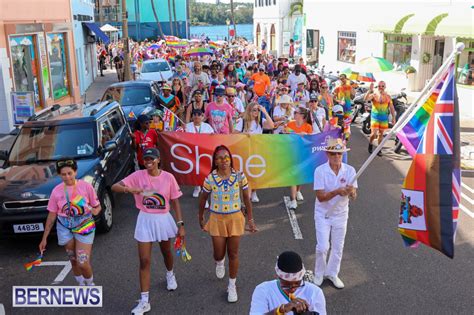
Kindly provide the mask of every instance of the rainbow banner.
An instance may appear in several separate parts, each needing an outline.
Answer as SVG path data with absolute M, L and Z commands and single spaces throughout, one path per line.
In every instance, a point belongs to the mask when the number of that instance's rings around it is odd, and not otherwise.
M 285 187 L 296 185 L 312 183 L 315 168 L 328 160 L 323 149 L 328 138 L 335 138 L 339 136 L 338 130 L 313 135 L 283 134 L 272 134 L 254 135 L 242 134 L 222 135 L 164 132 L 158 134 L 161 154 L 161 162 L 165 170 L 171 172 L 175 177 L 179 184 L 196 186 L 202 184 L 206 176 L 210 173 L 213 150 L 219 145 L 226 145 L 232 151 L 234 168 L 245 173 L 252 188 L 257 189 L 277 187 Z

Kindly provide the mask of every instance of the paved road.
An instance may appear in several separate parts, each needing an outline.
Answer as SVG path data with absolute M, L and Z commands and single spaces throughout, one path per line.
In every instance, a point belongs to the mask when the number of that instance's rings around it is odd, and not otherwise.
M 395 155 L 387 152 L 383 158 L 377 158 L 359 181 L 359 199 L 352 203 L 344 254 L 340 275 L 347 287 L 339 292 L 325 282 L 322 287 L 326 296 L 328 313 L 377 314 L 385 313 L 394 314 L 472 314 L 474 307 L 473 294 L 474 272 L 474 219 L 462 211 L 456 242 L 455 258 L 451 260 L 435 251 L 422 246 L 417 249 L 405 249 L 397 230 L 400 186 L 410 162 L 405 155 Z M 174 262 L 179 289 L 170 293 L 166 291 L 165 269 L 158 248 L 154 248 L 151 292 L 152 314 L 248 314 L 252 291 L 259 282 L 274 278 L 274 261 L 280 252 L 290 249 L 301 253 L 307 268 L 313 270 L 315 241 L 313 214 L 314 197 L 309 185 L 302 190 L 306 199 L 297 209 L 297 216 L 304 240 L 295 240 L 283 202 L 283 196 L 289 194 L 289 189 L 261 190 L 259 194 L 261 201 L 255 208 L 255 219 L 260 229 L 256 235 L 244 235 L 241 244 L 241 262 L 238 280 L 239 303 L 231 304 L 226 303 L 227 280 L 215 279 L 210 238 L 199 230 L 197 219 L 197 201 L 191 197 L 191 189 L 184 188 L 185 196 L 181 200 L 188 237 L 188 248 L 193 258 L 190 263 Z M 133 205 L 131 196 L 115 196 L 114 227 L 110 233 L 96 236 L 93 260 L 96 284 L 104 286 L 104 305 L 102 309 L 86 309 L 89 314 L 126 314 L 133 307 L 139 296 L 137 248 L 133 236 L 137 212 Z M 53 309 L 11 309 L 11 286 L 16 285 L 50 285 L 62 267 L 40 267 L 28 273 L 24 271 L 22 264 L 33 259 L 38 245 L 38 239 L 0 241 L 0 302 L 4 304 L 8 313 L 48 313 Z M 356 129 L 354 133 L 349 163 L 359 168 L 367 157 L 365 137 Z M 51 237 L 45 261 L 65 261 L 65 256 L 62 249 L 55 245 L 55 238 Z M 474 199 L 474 174 L 466 173 L 463 179 L 471 188 L 462 188 L 468 198 Z M 85 309 L 54 309 L 56 313 L 85 314 Z M 70 273 L 63 283 L 67 285 L 75 285 Z M 473 206 L 466 203 L 466 209 L 473 211 Z

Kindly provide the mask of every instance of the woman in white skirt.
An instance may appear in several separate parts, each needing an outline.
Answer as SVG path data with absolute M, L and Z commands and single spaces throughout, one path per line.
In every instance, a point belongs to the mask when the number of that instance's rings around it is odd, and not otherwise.
M 134 236 L 138 243 L 140 263 L 140 276 L 141 298 L 137 306 L 132 310 L 132 314 L 142 314 L 151 310 L 149 300 L 150 278 L 151 252 L 153 242 L 158 242 L 162 253 L 167 271 L 166 277 L 167 281 L 167 288 L 170 292 L 178 287 L 173 270 L 173 255 L 171 247 L 171 239 L 178 235 L 184 237 L 185 233 L 180 204 L 178 199 L 182 193 L 173 175 L 159 169 L 160 157 L 159 151 L 154 148 L 144 150 L 144 165 L 146 169 L 137 171 L 112 186 L 112 191 L 120 193 L 133 193 L 135 200 L 135 205 L 140 211 L 138 217 Z M 176 223 L 170 213 L 170 208 L 174 209 L 177 221 Z

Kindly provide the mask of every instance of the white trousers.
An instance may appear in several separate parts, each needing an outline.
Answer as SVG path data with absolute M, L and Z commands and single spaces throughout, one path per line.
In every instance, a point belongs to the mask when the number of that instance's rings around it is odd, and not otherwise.
M 342 258 L 344 243 L 347 227 L 347 216 L 339 217 L 330 217 L 326 219 L 323 215 L 315 215 L 316 237 L 316 257 L 314 274 L 318 277 L 325 276 L 330 276 L 334 277 L 338 276 L 339 271 Z M 327 260 L 327 256 L 330 249 L 329 260 Z

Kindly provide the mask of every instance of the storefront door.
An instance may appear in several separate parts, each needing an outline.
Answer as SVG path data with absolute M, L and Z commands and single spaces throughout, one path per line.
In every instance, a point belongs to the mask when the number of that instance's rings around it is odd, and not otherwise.
M 444 46 L 445 44 L 444 39 L 437 39 L 439 40 L 435 40 L 435 46 L 433 60 L 433 65 L 432 74 L 435 74 L 436 72 L 441 66 L 443 62 L 444 50 Z
M 39 87 L 37 51 L 35 50 L 34 36 L 16 36 L 14 37 L 10 37 L 10 52 L 12 63 L 14 82 L 14 91 L 19 92 L 34 92 L 36 110 L 42 106 L 42 99 Z

